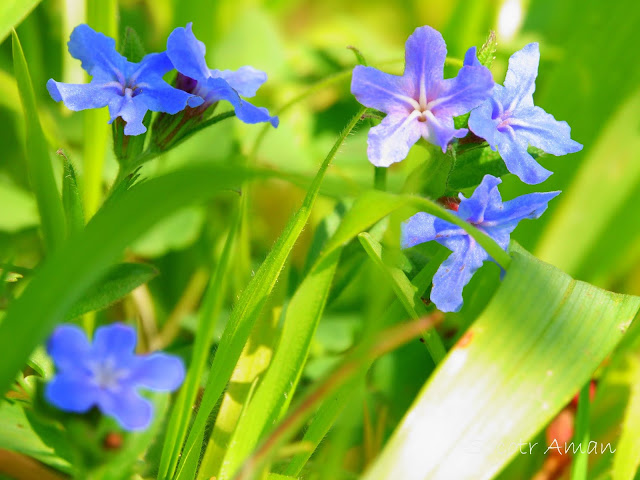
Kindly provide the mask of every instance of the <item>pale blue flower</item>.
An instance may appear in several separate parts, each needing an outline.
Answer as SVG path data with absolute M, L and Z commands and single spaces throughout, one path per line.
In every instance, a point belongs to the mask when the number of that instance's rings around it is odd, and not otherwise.
M 63 101 L 69 110 L 77 111 L 108 106 L 112 123 L 118 116 L 126 122 L 124 130 L 125 135 L 139 135 L 146 131 L 143 120 L 147 110 L 174 114 L 182 110 L 187 106 L 195 107 L 203 103 L 202 99 L 171 86 L 162 79 L 163 75 L 172 70 L 173 66 L 166 53 L 154 53 L 145 56 L 140 63 L 132 63 L 116 51 L 114 40 L 94 30 L 87 25 L 83 24 L 76 27 L 72 33 L 68 45 L 70 54 L 82 62 L 82 67 L 93 77 L 89 84 L 68 84 L 55 81 L 51 78 L 47 83 L 47 88 L 54 101 Z
M 486 140 L 494 151 L 497 149 L 504 161 L 508 170 L 519 177 L 524 183 L 537 184 L 547 179 L 552 173 L 541 166 L 526 150 L 531 145 L 553 155 L 562 155 L 582 150 L 582 145 L 570 138 L 570 126 L 565 121 L 556 121 L 552 115 L 547 113 L 540 107 L 534 106 L 533 99 L 540 55 L 538 43 L 531 43 L 511 56 L 504 85 L 495 85 L 490 99 L 471 112 L 468 124 L 473 133 Z
M 463 229 L 428 213 L 420 212 L 410 218 L 402 227 L 402 248 L 408 248 L 418 244 L 434 240 L 448 248 L 453 252 L 443 263 L 435 274 L 430 298 L 440 311 L 447 312 L 458 311 L 463 305 L 462 291 L 475 272 L 491 256 Z M 546 209 L 548 202 L 560 193 L 559 191 L 527 194 L 503 203 L 497 185 L 501 183 L 500 179 L 486 174 L 470 198 L 459 195 L 461 201 L 455 215 L 471 224 L 488 235 L 502 248 L 506 251 L 508 247 L 511 233 L 521 220 L 539 218 Z
M 386 167 L 405 158 L 411 148 L 421 137 L 445 151 L 449 143 L 455 138 L 463 138 L 469 131 L 465 128 L 455 129 L 453 117 L 465 114 L 487 99 L 493 86 L 493 79 L 488 69 L 482 66 L 463 66 L 455 78 L 444 79 L 443 74 L 446 55 L 446 45 L 440 33 L 427 25 L 416 29 L 406 42 L 405 51 L 405 70 L 402 76 L 390 75 L 372 67 L 356 66 L 353 72 L 351 91 L 361 104 L 381 111 L 387 114 L 380 124 L 369 131 L 368 144 L 368 158 L 373 165 Z

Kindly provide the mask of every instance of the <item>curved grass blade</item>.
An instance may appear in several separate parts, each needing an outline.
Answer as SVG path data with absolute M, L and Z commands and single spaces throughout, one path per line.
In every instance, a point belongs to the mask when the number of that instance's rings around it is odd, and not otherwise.
M 0 392 L 5 392 L 36 346 L 44 340 L 50 330 L 58 323 L 65 320 L 74 303 L 117 261 L 126 247 L 158 221 L 188 204 L 208 198 L 216 191 L 233 188 L 244 180 L 260 176 L 267 177 L 269 173 L 226 168 L 218 166 L 198 166 L 171 173 L 140 184 L 107 203 L 82 232 L 71 238 L 44 263 L 20 297 L 11 304 L 0 326 L 0 349 L 5 355 L 5 360 L 0 363 Z
M 64 241 L 65 233 L 65 218 L 62 205 L 62 201 L 56 185 L 48 146 L 41 127 L 31 80 L 26 60 L 17 33 L 12 31 L 12 48 L 14 68 L 17 83 L 24 112 L 26 127 L 26 154 L 29 176 L 36 198 L 41 222 L 41 226 L 47 250 L 53 250 Z
M 340 147 L 360 120 L 365 110 L 364 108 L 359 110 L 345 128 L 322 164 L 308 191 L 302 206 L 289 221 L 280 237 L 242 294 L 232 313 L 219 344 L 199 410 L 189 433 L 182 455 L 183 462 L 191 455 L 199 455 L 198 438 L 204 430 L 208 418 L 229 380 L 254 323 L 269 295 L 290 252 L 307 222 L 325 173 Z M 177 478 L 185 478 L 178 465 Z
M 640 308 L 640 298 L 611 293 L 572 279 L 563 272 L 538 260 L 520 248 L 515 247 L 512 264 L 504 280 L 486 309 L 431 377 L 376 462 L 365 475 L 365 480 L 406 479 L 490 479 L 518 452 L 520 442 L 526 442 L 548 423 L 590 377 L 593 372 L 618 343 Z

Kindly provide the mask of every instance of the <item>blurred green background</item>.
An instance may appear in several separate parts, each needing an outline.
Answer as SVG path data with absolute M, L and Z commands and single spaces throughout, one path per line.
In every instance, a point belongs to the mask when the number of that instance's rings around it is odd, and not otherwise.
M 505 200 L 530 191 L 563 190 L 540 220 L 523 222 L 512 236 L 528 249 L 575 277 L 618 292 L 640 294 L 640 83 L 640 63 L 638 59 L 640 8 L 635 1 L 568 0 L 372 1 L 233 0 L 119 0 L 118 5 L 118 39 L 128 26 L 137 30 L 148 52 L 161 51 L 171 30 L 193 20 L 195 35 L 206 43 L 209 67 L 230 70 L 247 64 L 268 72 L 269 78 L 254 103 L 275 112 L 319 81 L 337 76 L 282 113 L 278 130 L 269 130 L 255 158 L 260 165 L 301 176 L 301 182 L 312 177 L 340 131 L 359 106 L 349 92 L 350 75 L 356 59 L 346 46 L 357 46 L 370 64 L 398 75 L 402 71 L 405 40 L 416 27 L 427 24 L 442 31 L 451 57 L 461 58 L 469 46 L 482 44 L 491 29 L 496 31 L 499 45 L 493 69 L 495 81 L 502 83 L 509 56 L 531 41 L 541 42 L 541 58 L 535 103 L 572 127 L 572 138 L 584 144 L 582 152 L 559 158 L 545 156 L 540 162 L 555 174 L 541 186 L 528 186 L 508 174 L 501 189 Z M 53 152 L 62 147 L 84 177 L 84 150 L 100 132 L 89 128 L 84 113 L 73 113 L 50 99 L 45 87 L 48 78 L 78 83 L 86 79 L 79 62 L 70 57 L 65 46 L 72 28 L 86 20 L 85 0 L 14 0 L 0 7 L 0 20 L 9 18 L 12 4 L 29 3 L 38 4 L 17 28 L 30 68 L 44 128 Z M 162 274 L 149 284 L 158 324 L 164 324 L 183 298 L 199 298 L 206 283 L 209 259 L 229 221 L 231 198 L 223 197 L 202 206 L 189 207 L 161 224 L 130 248 L 129 258 L 152 262 Z M 36 266 L 43 255 L 37 229 L 38 215 L 26 172 L 24 125 L 13 72 L 9 31 L 0 29 L 0 261 L 27 267 Z M 300 202 L 305 191 L 288 183 L 271 181 L 256 185 L 250 214 L 251 268 L 236 264 L 227 311 Z M 331 211 L 337 199 L 373 184 L 372 168 L 366 157 L 366 127 L 362 127 L 346 142 L 327 175 L 311 224 L 294 251 L 292 268 L 287 271 L 291 287 L 301 272 L 315 225 Z M 146 177 L 195 162 L 242 162 L 263 128 L 231 120 L 209 129 L 143 168 Z M 374 425 L 396 425 L 426 377 L 423 347 L 411 344 L 377 364 L 374 398 Z M 316 379 L 352 342 L 362 318 L 362 300 L 372 298 L 362 291 L 374 283 L 368 279 L 332 298 L 317 335 L 305 378 Z M 486 301 L 485 291 L 473 296 L 485 276 L 497 277 L 497 267 L 488 265 L 467 288 L 463 323 L 468 322 Z M 410 172 L 425 158 L 425 150 L 415 147 L 407 160 L 389 169 L 389 190 L 399 191 Z M 116 163 L 107 143 L 103 183 L 105 190 L 116 175 Z M 384 434 L 369 436 L 365 461 L 379 450 Z M 186 315 L 182 323 L 185 330 L 194 329 L 195 315 Z M 102 0 L 89 0 L 89 4 L 99 9 Z M 62 161 L 54 162 L 61 179 Z M 277 298 L 286 298 L 287 292 L 276 291 Z M 175 347 L 189 349 L 189 340 Z
M 269 79 L 256 102 L 275 110 L 318 80 L 352 67 L 355 59 L 346 46 L 357 46 L 370 63 L 391 72 L 401 73 L 404 40 L 417 26 L 428 24 L 443 32 L 451 56 L 460 58 L 470 45 L 481 45 L 491 28 L 497 32 L 499 48 L 493 70 L 496 81 L 503 81 L 508 56 L 528 42 L 540 41 L 542 53 L 535 102 L 572 127 L 572 137 L 585 145 L 584 151 L 559 159 L 549 155 L 541 162 L 555 173 L 543 186 L 530 188 L 508 175 L 502 193 L 507 198 L 535 189 L 565 191 L 540 221 L 523 223 L 514 237 L 545 259 L 582 279 L 621 291 L 638 293 L 639 233 L 636 210 L 640 193 L 639 85 L 640 65 L 636 60 L 639 37 L 640 9 L 634 1 L 603 2 L 598 0 L 416 1 L 304 1 L 122 0 L 118 2 L 120 39 L 128 26 L 139 32 L 148 52 L 163 50 L 168 32 L 193 20 L 195 34 L 207 44 L 209 65 L 223 69 L 249 64 L 268 72 Z M 74 26 L 87 20 L 84 0 L 43 0 L 18 27 L 39 99 L 46 131 L 52 146 L 64 149 L 81 171 L 83 134 L 83 113 L 73 114 L 47 97 L 45 80 L 83 81 L 80 65 L 66 53 L 66 41 Z M 33 253 L 36 216 L 25 169 L 21 111 L 12 74 L 10 44 L 4 31 L 0 53 L 0 203 L 0 249 L 17 258 Z M 346 75 L 284 113 L 277 131 L 269 132 L 258 157 L 261 164 L 310 176 L 357 104 L 349 94 L 349 79 Z M 186 162 L 229 161 L 229 155 L 246 152 L 260 128 L 229 122 L 200 136 L 146 168 L 147 173 L 174 167 Z M 255 231 L 266 233 L 263 249 L 267 249 L 301 194 L 295 188 L 272 184 L 259 195 Z M 336 184 L 335 193 L 348 186 L 367 185 L 371 178 L 365 154 L 365 133 L 363 129 L 349 141 L 332 170 L 326 185 Z M 141 253 L 156 255 L 184 247 L 197 238 L 204 215 L 192 212 L 180 222 L 182 238 L 167 240 L 171 245 L 153 245 L 152 240 L 141 242 Z M 390 184 L 398 188 L 411 165 L 411 159 L 392 168 Z M 105 172 L 106 183 L 115 176 L 115 161 L 108 157 Z M 414 149 L 413 158 L 425 154 Z M 34 257 L 22 263 L 34 264 Z M 274 205 L 286 207 L 275 212 Z

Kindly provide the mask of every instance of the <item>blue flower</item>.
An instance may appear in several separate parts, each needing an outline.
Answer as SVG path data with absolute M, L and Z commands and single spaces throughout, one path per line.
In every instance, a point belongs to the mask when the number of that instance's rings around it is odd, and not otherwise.
M 453 252 L 441 265 L 434 277 L 431 299 L 438 309 L 444 312 L 458 311 L 463 304 L 462 291 L 477 269 L 490 258 L 486 251 L 462 228 L 427 213 L 421 212 L 410 218 L 402 227 L 402 248 L 408 248 L 418 244 L 434 240 L 448 248 Z M 497 187 L 501 180 L 490 175 L 486 175 L 469 199 L 460 194 L 461 201 L 455 215 L 471 224 L 488 235 L 506 251 L 510 240 L 510 234 L 521 220 L 539 218 L 547 208 L 548 202 L 560 193 L 559 191 L 542 193 L 531 193 L 503 203 Z
M 552 173 L 540 166 L 527 151 L 527 147 L 531 145 L 553 155 L 562 155 L 579 151 L 583 146 L 570 138 L 570 127 L 566 122 L 556 121 L 554 117 L 532 103 L 540 56 L 538 43 L 531 43 L 511 56 L 504 86 L 495 85 L 490 99 L 471 112 L 469 126 L 473 133 L 486 140 L 494 151 L 497 149 L 510 172 L 516 175 L 524 182 L 530 184 L 538 184 L 547 179 Z
M 416 29 L 406 42 L 404 75 L 400 76 L 387 74 L 372 67 L 356 66 L 353 72 L 351 92 L 362 105 L 382 111 L 387 114 L 381 123 L 370 130 L 368 138 L 368 158 L 373 165 L 386 167 L 405 158 L 413 145 L 422 137 L 432 144 L 440 146 L 444 153 L 452 138 L 463 138 L 469 131 L 464 128 L 458 129 L 454 127 L 453 117 L 465 114 L 487 99 L 493 86 L 493 80 L 488 69 L 481 66 L 464 66 L 455 78 L 443 79 L 443 72 L 446 55 L 446 45 L 440 33 L 427 25 Z
M 146 429 L 149 425 L 153 415 L 153 405 L 136 391 L 140 387 L 156 391 L 172 391 L 178 388 L 184 380 L 185 370 L 182 361 L 177 357 L 162 353 L 139 356 L 135 355 L 136 333 L 134 329 L 123 324 L 115 324 L 96 329 L 92 345 L 88 340 L 83 330 L 73 325 L 62 325 L 56 328 L 48 342 L 47 349 L 56 366 L 57 373 L 46 386 L 45 395 L 47 401 L 63 411 L 83 413 L 96 406 L 106 415 L 114 417 L 125 430 Z
M 182 110 L 188 105 L 194 107 L 202 104 L 202 99 L 172 87 L 161 78 L 174 67 L 164 52 L 146 55 L 140 63 L 132 63 L 116 51 L 114 40 L 94 30 L 87 25 L 82 24 L 75 28 L 68 43 L 69 52 L 75 58 L 81 60 L 82 66 L 92 77 L 90 84 L 68 84 L 55 81 L 51 78 L 47 83 L 47 88 L 54 101 L 63 101 L 68 108 L 74 111 L 97 108 L 108 106 L 111 118 L 109 124 L 119 117 L 127 123 L 123 132 L 127 135 L 138 135 L 144 133 L 147 129 L 142 123 L 147 110 L 174 114 Z
M 204 102 L 200 108 L 203 110 L 221 100 L 227 100 L 233 105 L 237 117 L 242 121 L 249 124 L 269 122 L 276 128 L 279 122 L 278 117 L 270 115 L 266 108 L 254 106 L 239 96 L 253 97 L 259 88 L 267 79 L 267 74 L 249 66 L 242 67 L 236 71 L 208 69 L 205 59 L 205 44 L 197 40 L 192 31 L 192 23 L 188 23 L 186 28 L 176 28 L 170 35 L 167 42 L 167 53 L 171 61 L 179 73 L 177 86 L 202 98 Z

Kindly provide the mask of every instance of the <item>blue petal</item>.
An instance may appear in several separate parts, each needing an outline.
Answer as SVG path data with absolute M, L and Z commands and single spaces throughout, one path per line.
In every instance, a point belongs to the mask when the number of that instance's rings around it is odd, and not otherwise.
M 563 121 L 557 121 L 551 114 L 547 113 L 540 107 L 535 106 L 517 110 L 508 122 L 515 131 L 517 136 L 521 136 L 527 140 L 529 144 L 541 149 L 546 152 L 555 155 L 563 155 L 576 152 L 582 150 L 582 145 L 570 138 L 571 129 L 567 123 Z
M 97 328 L 94 335 L 93 346 L 93 351 L 97 358 L 102 359 L 109 357 L 117 358 L 122 357 L 127 357 L 132 355 L 136 345 L 136 332 L 134 328 L 121 323 L 115 323 L 110 325 Z
M 489 98 L 494 84 L 490 71 L 485 67 L 465 67 L 461 69 L 456 77 L 451 79 L 441 80 L 435 83 L 433 88 L 429 95 L 430 100 L 427 106 L 436 116 L 457 116 L 462 115 L 477 107 L 483 102 Z
M 185 368 L 182 360 L 178 357 L 162 353 L 156 353 L 143 357 L 138 357 L 136 364 L 131 374 L 130 381 L 145 388 L 156 391 L 172 391 L 178 388 L 184 380 L 185 374 Z
M 471 111 L 468 123 L 469 129 L 476 135 L 486 140 L 495 152 L 497 142 L 496 138 L 497 130 L 497 125 L 500 120 L 492 119 L 495 106 L 492 99 L 490 99 Z M 504 88 L 498 85 L 494 85 L 494 92 L 497 87 Z
M 396 114 L 390 114 L 385 117 L 379 125 L 370 129 L 368 136 L 368 148 L 367 152 L 369 161 L 374 165 L 380 167 L 387 167 L 394 163 L 401 161 L 406 157 L 410 149 L 420 138 L 425 128 L 423 122 L 419 122 L 416 115 Z
M 140 95 L 133 98 L 130 96 L 124 96 L 109 104 L 109 107 L 111 119 L 109 123 L 112 123 L 115 118 L 120 117 L 126 122 L 124 129 L 124 134 L 130 136 L 140 135 L 146 132 L 146 128 L 143 123 L 144 118 L 148 108 L 143 98 Z
M 127 75 L 130 85 L 134 85 L 140 82 L 146 82 L 151 78 L 156 81 L 161 79 L 166 73 L 174 69 L 173 65 L 165 51 L 161 53 L 154 53 L 146 55 L 139 63 L 135 63 L 127 62 Z
M 475 46 L 471 46 L 467 51 L 464 58 L 463 65 L 464 66 L 482 66 L 482 65 L 477 58 L 477 49 Z
M 468 199 L 461 195 L 461 200 L 458 210 L 458 215 L 463 219 L 474 224 L 480 224 L 485 220 L 486 212 L 499 210 L 502 205 L 501 196 L 497 187 L 502 180 L 491 175 L 485 175 L 482 181 Z
M 80 413 L 86 412 L 97 403 L 100 395 L 100 390 L 92 383 L 90 378 L 76 375 L 57 374 L 46 384 L 44 394 L 47 401 L 51 404 L 64 411 Z
M 484 220 L 487 229 L 499 228 L 510 233 L 522 219 L 537 219 L 546 211 L 549 201 L 561 193 L 560 191 L 555 191 L 551 192 L 538 192 L 524 195 L 508 201 L 496 208 L 487 209 Z
M 252 124 L 264 122 L 270 122 L 274 127 L 278 126 L 279 120 L 277 116 L 271 116 L 266 108 L 262 107 L 257 107 L 245 100 L 241 99 L 237 92 L 222 78 L 215 78 L 211 77 L 206 80 L 207 101 L 212 101 L 225 100 L 230 102 L 233 106 L 237 117 L 245 123 Z
M 436 82 L 443 79 L 444 65 L 447 51 L 446 46 L 441 34 L 429 26 L 417 27 L 405 44 L 405 66 L 404 75 L 411 83 L 412 90 L 407 93 L 425 106 L 427 102 L 427 94 Z
M 47 343 L 47 351 L 53 360 L 58 371 L 72 371 L 80 368 L 84 360 L 88 358 L 91 347 L 85 333 L 80 327 L 73 325 L 60 325 L 54 330 Z
M 142 89 L 142 92 L 133 99 L 135 101 L 142 101 L 149 110 L 174 114 L 184 110 L 187 105 L 190 107 L 196 107 L 204 103 L 204 99 L 200 97 L 172 87 L 162 80 L 154 84 L 150 84 L 149 88 Z
M 141 396 L 132 388 L 125 388 L 115 391 L 102 390 L 98 403 L 100 410 L 105 414 L 114 417 L 123 429 L 130 431 L 147 429 L 150 426 L 153 415 L 153 405 Z
M 453 117 L 445 115 L 439 116 L 434 116 L 432 112 L 426 111 L 427 121 L 422 124 L 425 125 L 423 133 L 423 137 L 432 144 L 440 146 L 443 152 L 446 152 L 447 147 L 453 138 L 463 138 L 468 133 L 468 129 L 465 128 L 455 129 Z
M 539 47 L 538 43 L 532 43 L 527 45 L 522 49 L 514 53 L 509 60 L 509 64 L 504 84 L 508 94 L 504 104 L 506 111 L 513 111 L 518 108 L 533 106 L 533 94 L 535 90 L 535 81 L 537 76 L 540 56 Z
M 204 44 L 196 39 L 192 31 L 192 23 L 188 23 L 186 28 L 178 27 L 169 35 L 167 42 L 167 54 L 176 69 L 183 74 L 199 81 L 206 79 L 210 76 L 210 72 L 206 64 L 205 58 L 206 48 Z
M 87 109 L 100 108 L 107 106 L 114 97 L 118 97 L 120 89 L 117 85 L 107 85 L 100 83 L 92 82 L 88 84 L 68 84 L 55 81 L 51 78 L 47 83 L 47 88 L 52 98 L 56 101 L 63 101 L 66 107 L 73 111 L 79 111 Z
M 434 240 L 450 249 L 454 247 L 458 237 L 467 235 L 467 233 L 461 228 L 425 212 L 419 212 L 401 225 L 401 242 L 402 248 L 408 248 L 423 243 Z
M 82 62 L 82 68 L 95 78 L 117 80 L 124 84 L 124 72 L 126 59 L 115 50 L 115 40 L 101 33 L 97 32 L 85 24 L 81 24 L 74 29 L 70 37 L 68 44 L 68 48 L 71 55 Z
M 388 114 L 397 113 L 403 113 L 407 114 L 419 107 L 418 103 L 411 95 L 412 86 L 410 80 L 405 77 L 401 77 L 385 73 L 375 68 L 358 65 L 353 69 L 351 88 L 351 92 L 362 105 L 382 111 Z
M 487 253 L 470 236 L 462 236 L 457 238 L 457 243 L 452 254 L 440 266 L 433 279 L 433 287 L 429 298 L 441 312 L 455 312 L 459 311 L 463 303 L 462 291 L 477 270 L 488 257 Z
M 552 173 L 541 166 L 527 151 L 527 143 L 526 139 L 518 137 L 513 137 L 505 133 L 498 132 L 497 136 L 497 148 L 508 170 L 517 176 L 524 182 L 528 184 L 538 184 L 546 180 Z
M 218 78 L 223 78 L 233 89 L 237 91 L 239 95 L 246 97 L 251 97 L 255 96 L 259 87 L 267 81 L 267 74 L 250 66 L 244 66 L 235 71 L 229 70 L 218 70 L 214 69 L 210 70 L 211 76 Z

